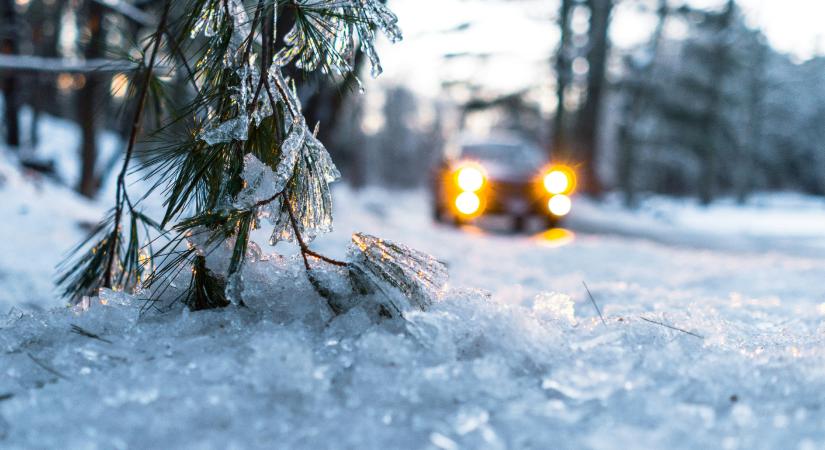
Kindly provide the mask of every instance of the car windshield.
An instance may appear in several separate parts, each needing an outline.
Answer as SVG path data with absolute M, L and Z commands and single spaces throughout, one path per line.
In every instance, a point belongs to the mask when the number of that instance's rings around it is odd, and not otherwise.
M 530 170 L 542 165 L 545 161 L 542 153 L 538 148 L 521 144 L 494 144 L 475 144 L 462 146 L 462 156 L 480 160 L 503 164 L 514 168 Z

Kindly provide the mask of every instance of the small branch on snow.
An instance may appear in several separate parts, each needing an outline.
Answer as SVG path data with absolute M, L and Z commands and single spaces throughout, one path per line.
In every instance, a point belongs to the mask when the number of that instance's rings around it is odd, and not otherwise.
M 14 394 L 12 393 L 3 393 L 5 394 L 0 394 L 0 402 L 7 400 L 8 400 L 14 397 Z
M 698 334 L 690 331 L 660 322 L 656 321 L 640 316 L 641 319 L 647 322 L 664 327 L 690 335 L 704 340 L 704 336 Z
M 582 283 L 584 286 L 590 299 L 600 318 L 604 326 L 607 326 L 607 324 L 598 305 L 595 300 L 592 294 L 587 285 L 583 280 Z

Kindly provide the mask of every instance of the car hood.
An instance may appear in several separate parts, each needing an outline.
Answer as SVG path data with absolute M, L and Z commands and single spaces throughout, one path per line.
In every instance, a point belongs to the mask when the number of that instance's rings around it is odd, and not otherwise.
M 480 162 L 485 171 L 489 180 L 494 181 L 513 183 L 530 183 L 541 169 L 538 167 L 533 168 L 525 167 L 515 167 L 508 165 L 492 162 Z

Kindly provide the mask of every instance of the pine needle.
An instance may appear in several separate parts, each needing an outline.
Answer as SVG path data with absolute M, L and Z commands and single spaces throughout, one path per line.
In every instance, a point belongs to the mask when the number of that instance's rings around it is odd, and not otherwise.
M 582 283 L 584 286 L 592 303 L 598 314 L 604 326 L 607 326 L 607 324 L 598 305 L 593 296 L 587 285 L 583 280 Z
M 660 322 L 656 321 L 640 316 L 641 319 L 647 322 L 657 325 L 665 327 L 669 329 L 681 332 L 704 340 L 704 336 L 698 334 L 690 331 Z
M 110 344 L 112 344 L 112 342 L 100 336 L 82 328 L 76 325 L 72 324 L 71 329 L 72 332 L 89 338 L 94 339 Z
M 47 365 L 33 356 L 31 353 L 27 352 L 27 356 L 37 365 L 44 370 L 60 378 L 66 380 L 70 379 L 55 369 L 52 368 Z

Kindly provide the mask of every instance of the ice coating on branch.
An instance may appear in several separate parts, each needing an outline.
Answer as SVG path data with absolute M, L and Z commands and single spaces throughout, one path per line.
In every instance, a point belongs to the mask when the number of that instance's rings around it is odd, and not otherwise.
M 375 49 L 376 29 L 381 31 L 394 43 L 402 39 L 402 34 L 397 24 L 398 19 L 388 7 L 378 0 L 296 0 L 296 7 L 300 9 L 306 20 L 296 22 L 284 39 L 284 47 L 275 57 L 275 63 L 281 67 L 294 61 L 296 66 L 306 71 L 313 71 L 319 69 L 324 73 L 346 74 L 352 71 L 355 54 L 356 41 L 360 42 L 360 47 L 368 56 L 372 66 L 371 73 L 374 77 L 379 75 L 382 71 L 379 58 Z
M 332 196 L 329 184 L 340 178 L 340 173 L 322 143 L 316 138 L 317 128 L 314 134 L 305 133 L 305 140 L 300 152 L 300 156 L 295 167 L 295 174 L 293 187 L 288 191 L 288 200 L 300 232 L 305 241 L 311 241 L 319 234 L 328 232 L 332 230 Z M 295 240 L 292 228 L 285 226 L 273 233 L 271 241 L 286 240 Z M 281 223 L 291 220 L 285 204 L 281 216 Z
M 445 265 L 432 256 L 403 245 L 384 240 L 370 235 L 358 233 L 352 235 L 352 241 L 348 253 L 351 265 L 351 272 L 355 281 L 367 285 L 384 294 L 394 312 L 402 314 L 409 311 L 422 310 L 429 308 L 447 283 L 448 273 Z
M 275 174 L 277 179 L 281 180 L 284 186 L 292 176 L 302 148 L 306 141 L 307 132 L 305 124 L 302 118 L 294 120 L 288 134 L 281 147 L 281 154 L 279 163 Z
M 198 137 L 209 145 L 213 145 L 230 142 L 234 140 L 239 141 L 244 141 L 248 139 L 249 119 L 248 115 L 241 115 L 235 118 L 220 123 L 217 127 L 204 129 Z

